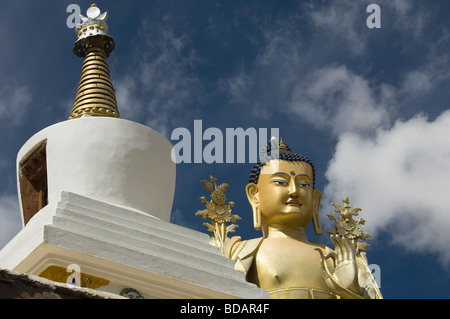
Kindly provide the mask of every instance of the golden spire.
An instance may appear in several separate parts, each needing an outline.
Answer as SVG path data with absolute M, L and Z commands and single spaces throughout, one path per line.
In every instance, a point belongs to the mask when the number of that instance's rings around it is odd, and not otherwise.
M 288 149 L 284 142 L 283 142 L 282 138 L 280 138 L 279 149 L 281 151 L 288 151 Z
M 80 57 L 84 57 L 80 80 L 73 108 L 69 119 L 79 118 L 83 115 L 111 117 L 119 118 L 119 115 L 114 88 L 111 82 L 109 69 L 107 58 L 114 49 L 115 45 L 114 39 L 108 35 L 108 28 L 106 22 L 108 17 L 107 12 L 101 13 L 99 8 L 94 3 L 87 11 L 87 17 L 80 15 L 82 23 L 78 25 L 75 30 L 78 37 L 73 49 L 74 54 Z

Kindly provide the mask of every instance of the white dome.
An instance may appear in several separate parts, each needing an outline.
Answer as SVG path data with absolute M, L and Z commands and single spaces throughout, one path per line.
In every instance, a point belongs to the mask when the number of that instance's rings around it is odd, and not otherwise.
M 22 218 L 24 214 L 24 204 L 26 200 L 21 193 L 21 177 L 22 173 L 21 164 L 41 145 L 46 141 L 45 156 L 46 160 L 48 204 L 58 201 L 62 191 L 71 192 L 107 203 L 140 211 L 169 222 L 175 187 L 176 166 L 171 159 L 171 153 L 172 145 L 166 138 L 150 128 L 134 122 L 121 119 L 105 117 L 85 117 L 59 123 L 46 128 L 36 134 L 28 140 L 18 153 L 17 162 L 19 195 L 21 203 Z

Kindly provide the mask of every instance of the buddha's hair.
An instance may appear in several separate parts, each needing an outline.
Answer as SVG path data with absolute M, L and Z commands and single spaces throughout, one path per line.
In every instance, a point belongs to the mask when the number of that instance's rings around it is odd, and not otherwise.
M 278 156 L 272 156 L 271 151 L 272 146 L 270 141 L 269 141 L 264 154 L 270 154 L 267 161 L 261 161 L 261 159 L 254 165 L 250 173 L 249 179 L 249 183 L 253 183 L 257 184 L 262 167 L 266 164 L 271 160 L 276 159 L 283 160 L 291 162 L 305 162 L 311 165 L 313 175 L 313 189 L 315 185 L 315 168 L 313 162 L 308 158 L 300 154 L 291 151 L 290 147 L 284 143 L 283 148 L 278 151 Z

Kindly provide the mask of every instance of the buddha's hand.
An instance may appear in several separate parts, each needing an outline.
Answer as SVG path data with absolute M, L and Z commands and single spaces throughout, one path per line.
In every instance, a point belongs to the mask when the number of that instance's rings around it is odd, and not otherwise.
M 356 253 L 349 240 L 338 235 L 331 235 L 330 237 L 336 249 L 330 251 L 325 256 L 321 249 L 316 249 L 320 253 L 322 260 L 322 264 L 325 280 L 330 290 L 345 298 L 360 298 L 361 288 L 358 282 L 358 270 L 356 264 Z M 332 267 L 328 261 L 331 258 L 334 262 Z

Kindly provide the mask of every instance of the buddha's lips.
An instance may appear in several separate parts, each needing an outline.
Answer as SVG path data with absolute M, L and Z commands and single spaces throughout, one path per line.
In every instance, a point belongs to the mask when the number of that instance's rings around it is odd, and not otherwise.
M 302 205 L 299 201 L 295 200 L 290 200 L 286 203 L 287 205 L 291 204 L 295 204 L 299 206 L 303 206 Z

